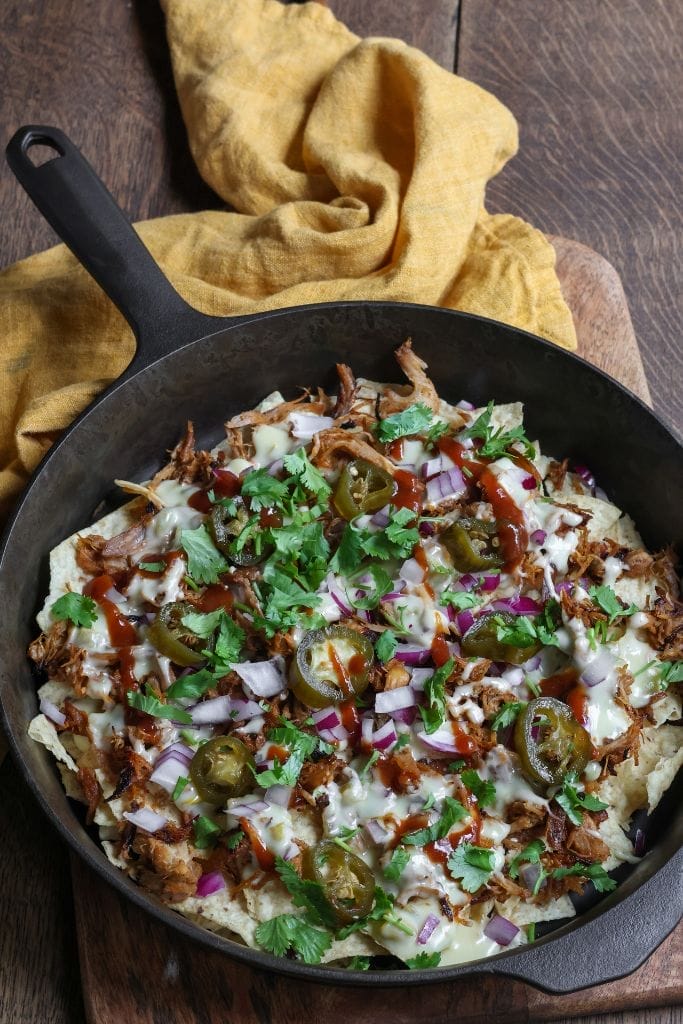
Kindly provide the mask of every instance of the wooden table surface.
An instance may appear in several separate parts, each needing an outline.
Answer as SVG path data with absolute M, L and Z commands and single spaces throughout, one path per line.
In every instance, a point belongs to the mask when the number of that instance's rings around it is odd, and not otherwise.
M 680 433 L 682 425 L 680 317 L 681 193 L 681 39 L 683 35 L 682 0 L 459 0 L 329 0 L 333 11 L 360 35 L 393 35 L 419 46 L 441 64 L 492 90 L 515 114 L 520 124 L 521 152 L 489 187 L 488 208 L 520 214 L 548 233 L 566 235 L 592 247 L 612 261 L 624 283 L 656 411 Z M 191 160 L 173 87 L 161 13 L 155 0 L 4 0 L 0 5 L 0 140 L 24 122 L 57 124 L 74 137 L 133 220 L 220 205 L 215 195 L 201 182 Z M 0 1024 L 80 1024 L 84 1021 L 67 852 L 46 824 L 12 764 L 7 758 L 0 770 Z M 56 239 L 7 171 L 0 167 L 0 263 L 5 264 L 52 244 Z M 600 1017 L 605 1024 L 673 1024 L 683 1019 L 675 1007 Z

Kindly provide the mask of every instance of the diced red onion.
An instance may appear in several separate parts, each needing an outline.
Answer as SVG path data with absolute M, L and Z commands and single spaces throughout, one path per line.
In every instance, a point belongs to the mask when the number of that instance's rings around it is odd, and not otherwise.
M 267 467 L 267 471 L 269 475 L 276 476 L 284 467 L 284 462 L 283 458 L 279 458 L 271 462 Z
M 427 917 L 418 934 L 416 940 L 418 944 L 425 945 L 439 923 L 439 919 L 434 915 L 430 913 Z
M 286 861 L 291 861 L 301 853 L 301 849 L 297 845 L 296 843 L 292 842 L 287 848 L 282 858 Z
M 501 678 L 512 687 L 520 685 L 524 680 L 525 675 L 522 668 L 513 666 L 513 667 L 508 668 L 501 674 Z
M 574 582 L 565 580 L 559 583 L 555 584 L 555 588 L 557 593 L 565 592 L 570 594 L 574 588 Z
M 443 500 L 462 496 L 467 490 L 467 485 L 462 473 L 456 466 L 428 481 L 426 491 L 426 498 L 427 504 L 437 504 Z
M 402 564 L 400 571 L 400 577 L 410 583 L 418 584 L 423 581 L 425 574 L 425 570 L 415 558 L 409 558 Z
M 526 672 L 534 671 L 540 668 L 542 660 L 540 654 L 534 655 L 526 662 L 522 665 L 522 669 Z
M 531 490 L 535 489 L 536 485 L 536 481 L 535 476 L 529 475 L 524 477 L 521 482 L 523 489 L 527 490 Z
M 474 622 L 474 615 L 470 609 L 465 609 L 457 614 L 455 621 L 457 629 L 461 636 L 463 636 L 470 629 Z
M 216 871 L 204 874 L 198 880 L 196 892 L 197 897 L 203 898 L 213 894 L 225 888 L 225 881 L 222 874 Z
M 452 589 L 455 591 L 463 591 L 470 592 L 478 583 L 479 577 L 469 573 L 465 573 L 454 583 Z
M 228 801 L 227 808 L 229 814 L 235 818 L 251 818 L 264 811 L 268 810 L 269 805 L 263 800 L 252 800 L 241 803 L 237 802 L 233 799 Z
M 418 529 L 421 536 L 425 537 L 429 537 L 434 535 L 435 531 L 435 527 L 431 522 L 420 522 Z
M 162 815 L 155 812 L 149 808 L 144 807 L 134 812 L 123 811 L 123 817 L 132 824 L 146 832 L 153 834 L 167 824 L 168 819 Z
M 231 699 L 232 708 L 230 718 L 233 722 L 247 722 L 263 714 L 263 709 L 255 702 L 251 700 L 244 701 L 240 699 Z
M 451 755 L 459 753 L 455 745 L 455 738 L 451 729 L 442 727 L 433 733 L 429 734 L 423 731 L 418 731 L 417 736 L 420 741 L 426 746 L 439 753 Z
M 247 721 L 262 714 L 262 708 L 254 701 L 233 700 L 226 696 L 220 696 L 200 703 L 189 709 L 193 725 L 221 724 L 232 721 L 234 722 Z
M 348 739 L 349 733 L 342 724 L 330 729 L 319 729 L 318 731 L 321 738 L 327 742 L 341 742 Z
M 543 610 L 543 605 L 525 595 L 520 595 L 514 597 L 501 599 L 494 601 L 489 607 L 495 611 L 500 611 L 523 615 L 530 614 L 535 615 L 540 614 Z
M 429 649 L 405 644 L 399 644 L 395 653 L 393 656 L 406 665 L 414 666 L 423 665 L 429 660 L 431 655 Z
M 494 915 L 489 921 L 483 931 L 486 936 L 493 941 L 502 946 L 507 946 L 515 937 L 519 931 L 519 928 L 507 919 L 499 915 Z
M 388 512 L 390 506 L 388 504 L 376 512 L 371 518 L 371 523 L 379 527 L 385 527 L 389 524 L 390 520 Z
M 293 437 L 302 440 L 311 440 L 316 433 L 326 430 L 332 427 L 334 423 L 333 418 L 326 416 L 322 416 L 315 414 L 291 412 L 289 415 L 289 419 L 292 426 L 291 432 Z
M 541 871 L 541 867 L 540 863 L 528 863 L 522 865 L 519 870 L 520 872 L 520 876 L 526 888 L 532 893 L 538 881 Z
M 389 720 L 387 723 L 373 733 L 372 740 L 372 746 L 376 749 L 382 751 L 387 749 L 397 741 L 398 737 L 393 720 Z
M 415 668 L 412 670 L 410 684 L 413 689 L 419 692 L 424 690 L 426 680 L 430 678 L 434 674 L 432 668 Z
M 615 664 L 615 660 L 612 654 L 607 650 L 603 648 L 598 654 L 583 670 L 580 677 L 580 681 L 590 688 L 599 684 L 606 679 Z
M 41 713 L 56 725 L 63 726 L 66 722 L 66 717 L 58 708 L 54 703 L 45 698 L 41 698 L 39 706 L 39 709 Z
M 574 472 L 587 487 L 592 490 L 596 488 L 596 481 L 594 476 L 589 468 L 583 465 L 576 465 L 574 468 Z
M 645 838 L 645 834 L 642 829 L 638 828 L 635 833 L 634 842 L 634 851 L 636 856 L 641 857 L 645 854 L 646 847 Z
M 189 762 L 179 758 L 173 757 L 169 757 L 160 764 L 156 765 L 154 770 L 150 777 L 150 781 L 158 785 L 171 795 L 180 777 L 187 775 Z
M 428 479 L 443 472 L 444 468 L 442 456 L 440 456 L 429 460 L 422 464 L 421 473 L 423 479 Z
M 500 583 L 500 574 L 490 574 L 483 577 L 482 583 L 480 589 L 485 592 L 496 590 Z
M 314 724 L 318 730 L 323 729 L 331 729 L 341 724 L 341 718 L 335 706 L 330 706 L 314 712 L 312 716 Z
M 188 766 L 194 755 L 193 749 L 181 742 L 176 742 L 162 750 L 154 762 L 155 768 L 160 766 L 169 758 L 174 758 L 186 762 Z
M 382 602 L 392 602 L 401 598 L 403 593 L 400 591 L 394 591 L 383 596 L 381 599 Z M 404 587 L 405 585 L 402 580 L 398 582 L 403 583 Z
M 114 587 L 110 587 L 104 595 L 105 599 L 116 605 L 126 604 L 127 598 L 123 595 Z
M 391 833 L 383 826 L 381 822 L 374 818 L 370 818 L 364 825 L 365 829 L 373 842 L 377 845 L 384 845 L 387 841 Z
M 391 713 L 393 720 L 408 725 L 412 725 L 417 715 L 417 706 L 399 709 Z
M 530 540 L 535 544 L 541 545 L 545 542 L 547 535 L 546 531 L 541 529 L 537 529 L 530 534 Z
M 292 795 L 293 787 L 277 784 L 267 789 L 265 793 L 265 800 L 269 803 L 284 807 L 288 807 Z
M 254 471 L 256 467 L 251 464 L 240 471 L 238 475 L 240 479 L 244 479 L 248 475 Z
M 268 661 L 258 662 L 232 663 L 232 668 L 239 676 L 243 683 L 244 690 L 249 698 L 270 698 L 280 694 L 288 687 L 284 672 L 285 666 L 284 658 L 278 655 Z
M 406 685 L 393 689 L 384 691 L 377 693 L 375 700 L 375 710 L 379 713 L 391 713 L 400 709 L 414 707 L 417 703 L 414 691 L 410 685 Z
M 455 407 L 467 411 L 472 411 L 476 408 L 472 403 L 466 400 L 462 399 L 457 403 Z
M 341 595 L 341 591 L 335 585 L 334 589 L 328 586 L 329 593 L 335 603 L 343 615 L 352 615 L 352 610 L 348 603 L 345 603 Z
M 363 744 L 367 747 L 371 746 L 372 742 L 372 735 L 374 727 L 374 722 L 372 714 L 366 714 L 362 717 L 361 724 L 361 739 Z

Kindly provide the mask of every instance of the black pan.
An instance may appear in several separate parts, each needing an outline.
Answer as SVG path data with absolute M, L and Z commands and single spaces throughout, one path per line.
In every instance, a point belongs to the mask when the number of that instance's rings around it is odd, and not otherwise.
M 397 303 L 345 302 L 299 307 L 234 319 L 208 317 L 189 307 L 169 284 L 87 162 L 59 130 L 40 126 L 19 129 L 6 150 L 10 167 L 40 210 L 126 317 L 137 336 L 137 353 L 122 377 L 94 401 L 48 453 L 26 489 L 7 528 L 0 558 L 0 648 L 2 655 L 0 689 L 5 727 L 21 770 L 52 824 L 94 870 L 139 906 L 184 935 L 252 965 L 297 977 L 339 984 L 390 986 L 434 982 L 485 972 L 513 976 L 555 993 L 566 992 L 623 976 L 637 968 L 673 928 L 680 917 L 683 819 L 671 791 L 645 828 L 650 854 L 633 869 L 623 868 L 624 883 L 596 906 L 531 946 L 471 964 L 432 971 L 350 972 L 309 966 L 252 950 L 199 928 L 167 908 L 110 865 L 64 794 L 50 754 L 26 736 L 27 724 L 37 710 L 36 685 L 24 652 L 35 632 L 34 617 L 47 587 L 47 555 L 60 540 L 92 521 L 96 509 L 111 496 L 113 478 L 145 480 L 159 467 L 191 417 L 202 444 L 216 443 L 224 420 L 278 388 L 292 398 L 299 385 L 334 385 L 334 364 L 343 359 L 358 373 L 377 380 L 397 379 L 392 351 L 409 335 L 442 395 L 453 402 L 464 396 L 476 403 L 524 401 L 530 436 L 540 438 L 544 450 L 590 465 L 607 493 L 634 517 L 649 547 L 656 548 L 678 539 L 683 495 L 680 448 L 665 426 L 633 395 L 585 362 L 533 336 L 500 323 L 444 309 Z M 35 143 L 51 146 L 56 158 L 36 168 L 26 153 Z

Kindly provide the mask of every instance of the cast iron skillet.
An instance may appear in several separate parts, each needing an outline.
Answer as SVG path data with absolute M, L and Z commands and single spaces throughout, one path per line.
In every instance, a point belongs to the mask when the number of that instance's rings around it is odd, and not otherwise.
M 173 912 L 110 865 L 71 808 L 46 750 L 26 737 L 27 724 L 36 711 L 36 683 L 24 653 L 35 632 L 34 616 L 47 589 L 47 555 L 58 542 L 93 520 L 95 509 L 112 493 L 113 478 L 143 480 L 151 475 L 192 417 L 203 445 L 218 440 L 224 420 L 278 388 L 291 398 L 300 384 L 333 386 L 335 362 L 347 361 L 357 374 L 378 380 L 398 379 L 392 351 L 409 335 L 443 396 L 454 401 L 464 396 L 476 403 L 524 401 L 530 436 L 540 438 L 544 450 L 588 463 L 611 498 L 633 515 L 649 547 L 656 548 L 677 539 L 683 498 L 680 447 L 660 421 L 633 395 L 583 361 L 531 335 L 496 322 L 443 309 L 396 303 L 343 302 L 301 307 L 234 319 L 208 317 L 189 307 L 173 289 L 91 168 L 63 133 L 51 127 L 20 128 L 6 148 L 10 167 L 43 214 L 127 318 L 137 337 L 137 353 L 122 377 L 97 398 L 51 449 L 30 482 L 6 531 L 0 562 L 0 649 L 2 653 L 0 688 L 5 726 L 21 770 L 52 824 L 90 866 L 135 903 L 184 935 L 254 966 L 326 983 L 389 986 L 435 982 L 485 972 L 514 976 L 552 992 L 566 992 L 623 976 L 638 967 L 675 925 L 680 915 L 683 821 L 672 790 L 646 827 L 651 852 L 607 899 L 533 945 L 475 963 L 431 971 L 350 972 L 308 966 L 245 947 L 201 929 Z M 38 168 L 26 154 L 35 144 L 49 145 L 58 155 Z

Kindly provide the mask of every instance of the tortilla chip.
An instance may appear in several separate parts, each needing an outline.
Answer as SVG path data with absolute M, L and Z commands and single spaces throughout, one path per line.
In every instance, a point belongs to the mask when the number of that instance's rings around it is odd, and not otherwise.
M 28 729 L 28 734 L 30 738 L 40 743 L 48 749 L 58 761 L 66 765 L 72 772 L 76 773 L 77 767 L 74 761 L 65 748 L 53 723 L 41 713 L 30 722 Z
M 545 905 L 537 905 L 517 896 L 513 896 L 501 903 L 496 903 L 496 909 L 501 915 L 510 920 L 519 927 L 523 927 L 529 924 L 562 919 L 576 916 L 576 910 L 569 896 L 565 894 Z
M 635 854 L 630 840 L 619 823 L 613 810 L 608 807 L 606 820 L 600 822 L 598 829 L 600 836 L 609 848 L 610 853 L 603 865 L 608 872 L 623 862 L 636 863 L 639 859 Z
M 642 577 L 634 578 L 622 576 L 611 585 L 616 595 L 627 604 L 634 604 L 639 608 L 644 608 L 652 605 L 657 598 L 655 580 Z
M 614 809 L 614 820 L 624 829 L 628 828 L 634 811 L 647 806 L 649 814 L 653 811 L 683 763 L 683 749 L 679 727 L 664 724 L 658 727 L 648 727 L 643 730 L 637 765 L 632 757 L 627 759 L 617 766 L 614 774 L 603 781 L 598 790 L 598 797 Z
M 632 549 L 645 547 L 639 534 L 631 517 L 625 513 L 619 520 L 616 526 L 614 538 L 621 545 Z

